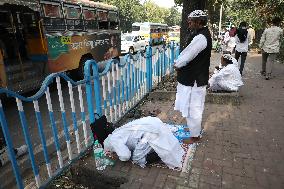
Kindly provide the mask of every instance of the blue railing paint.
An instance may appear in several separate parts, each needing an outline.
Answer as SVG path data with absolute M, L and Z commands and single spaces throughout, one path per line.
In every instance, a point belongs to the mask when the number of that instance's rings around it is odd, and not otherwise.
M 68 140 L 70 143 L 70 137 L 69 132 L 68 125 L 66 117 L 66 113 L 65 112 L 61 112 L 61 114 L 63 125 L 64 134 L 67 142 Z
M 44 156 L 47 167 L 48 166 L 50 165 L 50 160 L 48 154 L 46 142 L 46 140 L 43 130 L 43 125 L 40 110 L 39 112 L 38 101 L 34 101 L 35 110 L 36 118 L 37 122 L 38 130 L 40 137 L 43 149 Z M 49 177 L 51 177 L 51 173 L 49 171 L 51 170 L 48 170 Z M 47 169 L 49 169 L 48 167 Z
M 49 115 L 51 123 L 52 131 L 55 144 L 56 150 L 59 151 L 60 151 L 60 146 L 59 141 L 57 133 L 58 135 L 58 133 L 54 117 L 54 113 L 51 111 L 50 110 Z
M 91 82 L 90 67 L 92 64 L 96 64 L 94 65 L 97 66 L 96 62 L 93 60 L 94 61 L 89 60 L 85 63 L 84 68 L 84 77 L 86 80 L 86 89 L 87 101 L 90 122 L 93 123 L 95 121 L 94 112 L 92 97 L 92 89 Z M 109 66 L 108 63 L 107 66 Z
M 18 188 L 21 189 L 25 188 L 24 187 L 22 179 L 20 173 L 19 167 L 17 163 L 13 146 L 14 146 L 12 142 L 7 124 L 7 123 L 4 112 L 2 105 L 1 98 L 0 100 L 0 120 L 4 137 L 8 148 L 8 152 L 12 165 L 12 166 L 16 180 Z
M 29 156 L 31 163 L 33 172 L 36 178 L 36 183 L 38 187 L 40 186 L 39 173 L 38 168 L 36 164 L 33 150 L 31 141 L 29 132 L 28 131 L 28 127 L 26 119 L 25 114 L 22 108 L 21 108 L 18 106 L 22 106 L 22 102 L 18 99 L 17 98 L 17 103 L 18 107 L 19 111 L 18 110 L 20 118 L 22 127 L 25 140 L 28 147 Z
M 173 70 L 174 60 L 175 55 L 174 50 L 174 42 L 172 41 L 170 45 L 171 52 L 170 50 L 171 54 L 171 56 L 170 61 L 171 59 L 170 64 L 170 69 L 172 70 L 170 70 L 172 74 Z

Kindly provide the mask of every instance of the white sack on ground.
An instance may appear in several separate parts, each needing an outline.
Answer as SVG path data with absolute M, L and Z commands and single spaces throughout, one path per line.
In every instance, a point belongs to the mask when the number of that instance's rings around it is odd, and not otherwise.
M 182 167 L 182 158 L 184 154 L 184 151 L 176 138 L 170 130 L 169 127 L 158 118 L 149 116 L 135 120 L 126 124 L 115 130 L 112 134 L 108 136 L 104 143 L 105 150 L 115 152 L 119 157 L 120 161 L 127 161 L 131 158 L 133 162 L 145 168 L 146 161 L 145 157 L 152 149 L 158 154 L 161 159 L 169 168 Z

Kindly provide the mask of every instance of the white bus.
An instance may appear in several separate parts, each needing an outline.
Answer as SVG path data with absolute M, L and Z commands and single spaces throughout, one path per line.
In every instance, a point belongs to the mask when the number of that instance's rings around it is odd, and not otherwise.
M 168 30 L 168 24 L 156 23 L 147 22 L 141 23 L 136 22 L 132 24 L 132 33 L 137 33 L 142 36 L 148 41 L 150 45 L 156 45 L 161 44 L 166 41 Z

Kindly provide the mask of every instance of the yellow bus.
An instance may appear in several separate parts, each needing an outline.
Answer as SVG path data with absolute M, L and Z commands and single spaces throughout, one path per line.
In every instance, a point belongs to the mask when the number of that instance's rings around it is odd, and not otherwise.
M 177 42 L 175 43 L 180 43 L 180 26 L 173 26 L 169 27 L 168 37 L 167 41 L 168 43 L 172 41 Z
M 17 0 L 1 0 L 0 6 L 0 86 L 18 92 L 25 92 L 33 89 L 39 86 L 46 75 L 53 72 L 68 71 L 72 70 L 82 78 L 83 74 L 83 63 L 89 59 L 94 59 L 98 62 L 120 56 L 120 39 L 121 33 L 119 29 L 119 13 L 117 7 L 101 3 L 85 0 L 74 0 L 70 1 L 56 0 L 27 0 L 23 1 Z
M 136 22 L 132 24 L 132 33 L 139 33 L 139 35 L 141 35 L 148 41 L 150 45 L 155 45 L 162 44 L 166 39 L 167 38 L 168 26 L 167 24 L 157 23 L 146 22 L 142 23 Z

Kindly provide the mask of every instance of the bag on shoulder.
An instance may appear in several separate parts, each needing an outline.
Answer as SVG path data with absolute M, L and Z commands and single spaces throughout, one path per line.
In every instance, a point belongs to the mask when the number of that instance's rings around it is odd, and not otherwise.
M 110 134 L 115 130 L 115 128 L 112 123 L 108 122 L 106 117 L 105 115 L 99 116 L 99 114 L 95 113 L 95 122 L 91 123 L 90 128 L 91 126 L 92 133 L 95 140 L 97 139 L 102 146 L 104 141 L 108 136 Z

